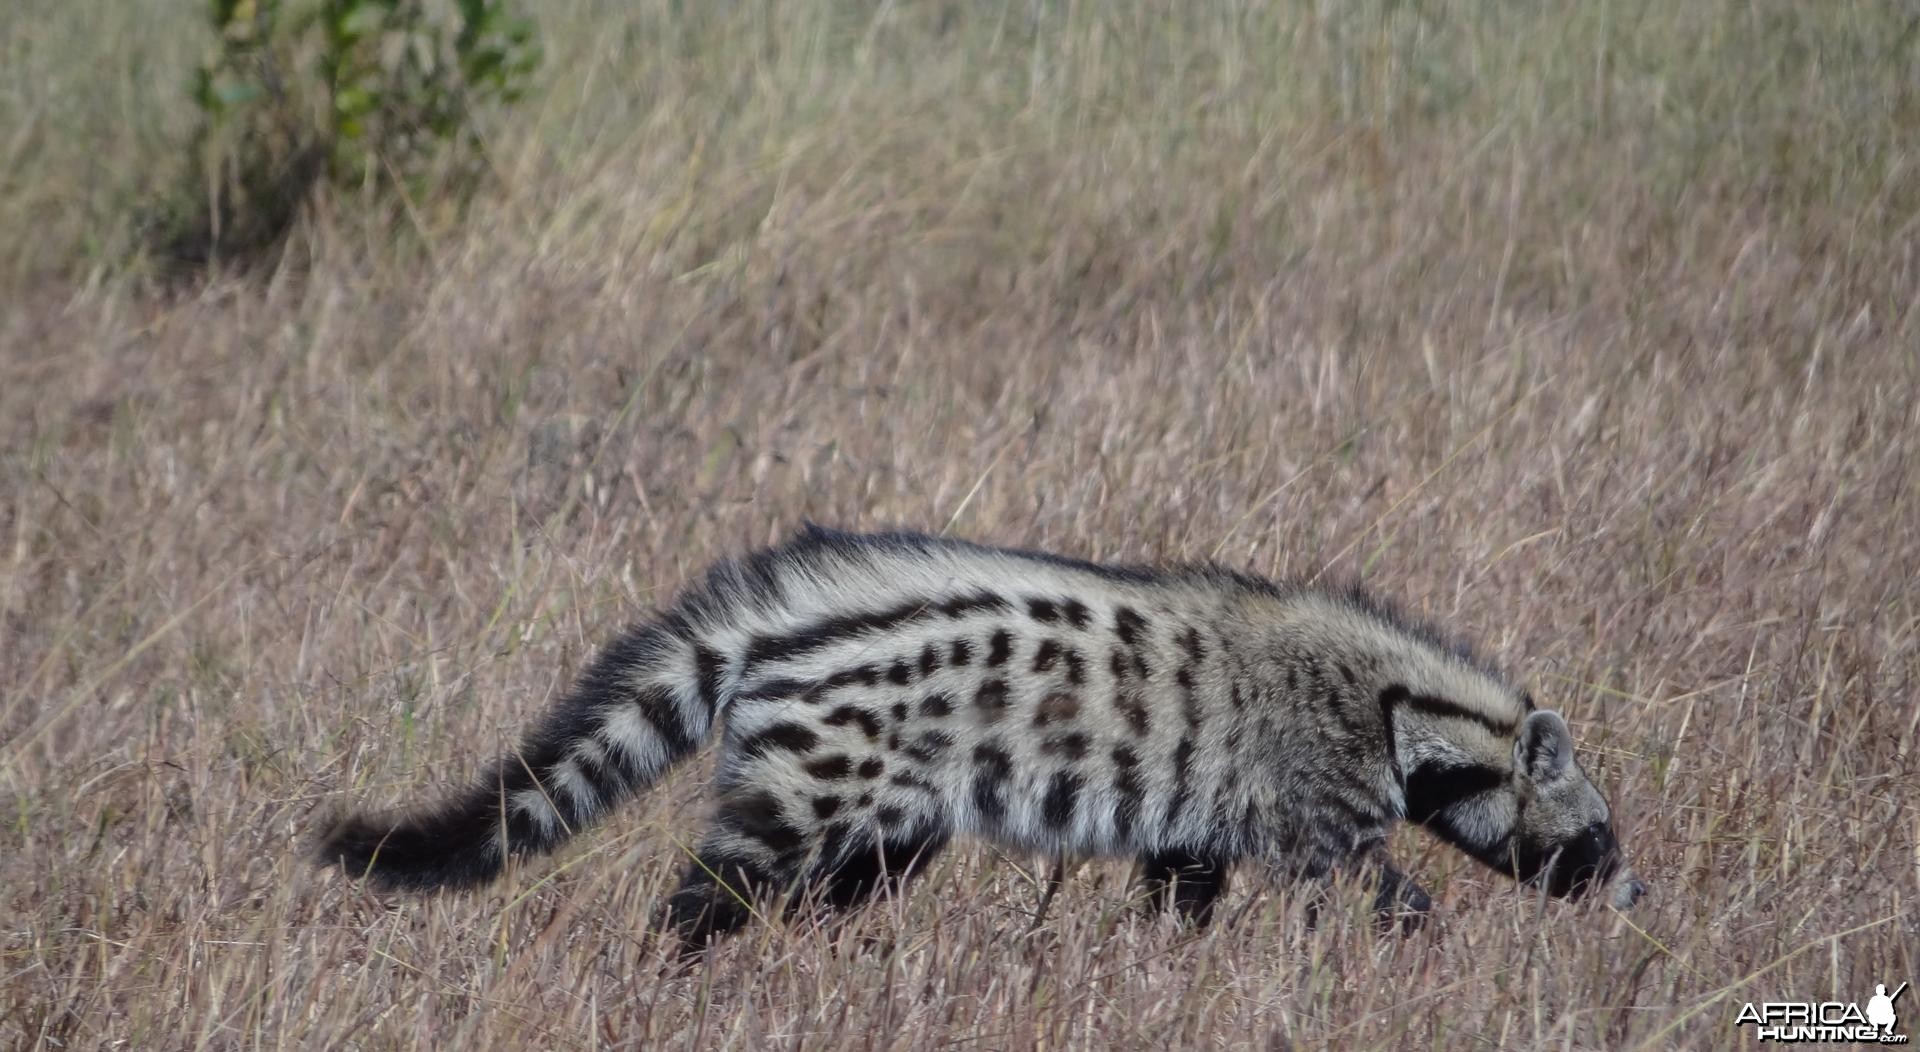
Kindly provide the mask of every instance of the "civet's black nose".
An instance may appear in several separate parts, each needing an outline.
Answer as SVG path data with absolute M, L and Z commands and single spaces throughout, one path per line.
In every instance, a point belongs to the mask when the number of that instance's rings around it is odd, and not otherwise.
M 1645 883 L 1637 878 L 1631 878 L 1627 888 L 1627 906 L 1630 907 L 1638 903 L 1647 893 L 1649 889 Z

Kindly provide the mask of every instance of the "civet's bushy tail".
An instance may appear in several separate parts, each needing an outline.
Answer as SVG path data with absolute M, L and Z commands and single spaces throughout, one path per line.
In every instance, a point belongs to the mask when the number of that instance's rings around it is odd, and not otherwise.
M 707 739 L 718 702 L 719 658 L 695 640 L 678 611 L 631 631 L 599 654 L 562 702 L 543 717 L 514 752 L 498 760 L 478 782 L 439 808 L 398 816 L 348 816 L 325 834 L 318 849 L 322 860 L 383 888 L 416 890 L 478 886 L 500 875 L 508 855 L 545 854 L 632 794 L 648 788 Z

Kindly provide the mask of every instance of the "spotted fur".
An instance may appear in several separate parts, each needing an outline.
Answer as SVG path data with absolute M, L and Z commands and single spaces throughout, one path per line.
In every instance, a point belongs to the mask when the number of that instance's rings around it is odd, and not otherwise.
M 911 534 L 853 535 L 809 526 L 784 545 L 714 567 L 668 609 L 613 641 L 520 745 L 463 794 L 436 810 L 388 819 L 348 818 L 323 838 L 321 859 L 387 888 L 475 886 L 500 874 L 508 856 L 546 853 L 720 733 L 715 812 L 664 918 L 695 944 L 742 925 L 757 903 L 788 893 L 846 907 L 914 875 L 954 836 L 987 839 L 1024 851 L 1139 858 L 1148 898 L 1204 923 L 1233 865 L 1246 859 L 1281 877 L 1319 881 L 1348 868 L 1373 874 L 1382 912 L 1418 915 L 1429 898 L 1384 858 L 1379 845 L 1395 822 L 1410 819 L 1492 867 L 1566 896 L 1602 889 L 1624 907 L 1644 890 L 1623 863 L 1606 804 L 1576 763 L 1566 724 L 1460 648 L 1360 595 L 1286 586 L 1215 567 L 1123 568 Z

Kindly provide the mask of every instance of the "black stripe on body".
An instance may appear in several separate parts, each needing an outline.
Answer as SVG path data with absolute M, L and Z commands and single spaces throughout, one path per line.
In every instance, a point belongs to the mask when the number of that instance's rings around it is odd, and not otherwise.
M 1381 705 L 1403 706 L 1434 716 L 1467 720 L 1478 724 L 1499 735 L 1511 736 L 1517 733 L 1518 726 L 1516 722 L 1501 719 L 1463 706 L 1444 698 L 1410 693 L 1404 686 L 1395 685 L 1382 690 Z
M 724 660 L 718 652 L 703 642 L 694 645 L 697 688 L 701 699 L 710 715 L 716 711 L 720 700 L 721 684 L 724 671 Z
M 744 757 L 750 758 L 762 756 L 777 751 L 801 753 L 809 752 L 819 744 L 819 735 L 809 727 L 792 721 L 779 721 L 755 732 L 742 741 L 739 750 Z
M 1164 813 L 1163 828 L 1167 830 L 1173 829 L 1193 796 L 1193 787 L 1191 783 L 1192 763 L 1195 744 L 1190 735 L 1181 739 L 1176 748 L 1173 757 L 1173 774 L 1174 790 Z
M 1507 772 L 1482 766 L 1444 766 L 1427 762 L 1407 773 L 1405 782 L 1406 816 L 1408 821 L 1424 825 L 1431 823 L 1459 803 L 1501 787 L 1508 781 Z
M 1009 754 L 997 745 L 981 744 L 974 749 L 975 773 L 972 786 L 972 797 L 975 808 L 988 822 L 996 822 L 1004 817 L 1007 808 L 1001 788 L 1013 772 L 1013 761 Z
M 1042 817 L 1047 826 L 1057 831 L 1064 830 L 1072 824 L 1076 805 L 1083 782 L 1079 774 L 1069 771 L 1058 771 L 1052 777 L 1042 803 Z
M 1395 713 L 1396 704 L 1407 694 L 1406 688 L 1398 685 L 1390 685 L 1378 694 L 1378 704 L 1392 772 L 1397 783 L 1405 787 L 1406 777 L 1399 760 Z
M 823 692 L 823 685 L 807 681 L 788 678 L 777 678 L 759 682 L 737 693 L 734 699 L 735 704 L 763 701 L 803 700 L 810 703 L 816 701 Z
M 1068 667 L 1067 678 L 1069 683 L 1077 686 L 1085 683 L 1086 664 L 1085 659 L 1081 652 L 1076 648 L 1070 646 L 1063 649 L 1063 655 Z
M 1010 608 L 1009 603 L 1002 597 L 990 591 L 983 590 L 969 595 L 954 598 L 941 603 L 938 608 L 941 613 L 950 619 L 957 619 L 972 613 L 985 611 L 1002 612 Z
M 1182 712 L 1189 728 L 1197 731 L 1203 723 L 1203 714 L 1191 667 L 1183 665 L 1176 672 L 1176 683 L 1180 691 Z
M 1115 773 L 1114 786 L 1118 799 L 1115 810 L 1115 832 L 1123 842 L 1131 838 L 1135 822 L 1139 818 L 1145 791 L 1139 772 L 1140 761 L 1136 753 L 1126 746 L 1115 746 L 1111 752 Z
M 904 602 L 883 610 L 827 617 L 804 629 L 779 636 L 757 636 L 748 644 L 745 663 L 750 667 L 768 661 L 788 660 L 809 654 L 841 641 L 886 632 L 940 615 L 956 618 L 978 610 L 1004 610 L 1007 605 L 1004 599 L 990 593 L 984 592 L 939 602 L 930 598 Z

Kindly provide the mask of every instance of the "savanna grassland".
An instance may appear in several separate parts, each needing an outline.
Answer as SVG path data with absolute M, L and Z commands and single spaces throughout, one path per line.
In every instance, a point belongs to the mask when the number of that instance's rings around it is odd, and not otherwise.
M 493 178 L 463 216 L 423 198 L 396 213 L 321 194 L 271 258 L 186 276 L 159 274 L 135 252 L 141 203 L 177 184 L 193 118 L 183 86 L 206 42 L 193 6 L 10 0 L 0 48 L 0 1046 L 71 1048 L 1750 1048 L 1734 1017 L 1746 1000 L 1857 999 L 1920 973 L 1920 14 L 1895 2 L 1597 0 L 1584 3 L 693 3 L 530 0 L 548 52 L 530 96 L 485 120 Z M 762 925 L 688 970 L 645 927 L 701 817 L 696 763 L 563 854 L 475 895 L 383 899 L 306 863 L 315 825 L 349 803 L 399 804 L 469 775 L 565 686 L 597 644 L 719 556 L 777 540 L 804 519 L 854 527 L 902 525 L 1106 560 L 1214 559 L 1265 575 L 1363 582 L 1463 634 L 1569 718 L 1653 895 L 1630 915 L 1539 901 L 1410 829 L 1394 845 L 1436 895 L 1435 922 L 1411 938 L 1381 938 L 1355 907 L 1307 928 L 1297 894 L 1242 874 L 1217 926 L 1198 935 L 1138 914 L 1124 861 L 1083 864 L 1036 926 L 1045 861 L 980 848 L 948 852 L 912 893 L 838 926 Z

